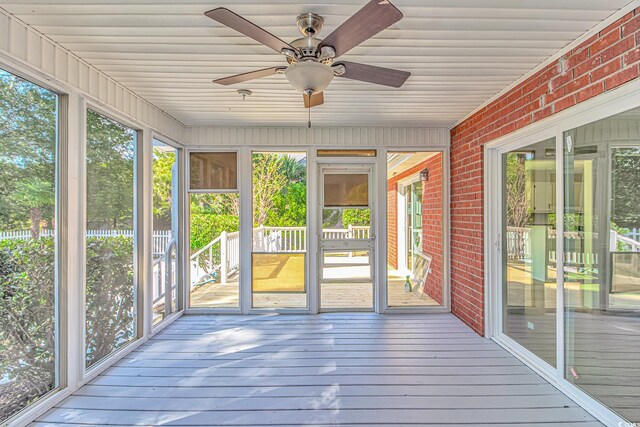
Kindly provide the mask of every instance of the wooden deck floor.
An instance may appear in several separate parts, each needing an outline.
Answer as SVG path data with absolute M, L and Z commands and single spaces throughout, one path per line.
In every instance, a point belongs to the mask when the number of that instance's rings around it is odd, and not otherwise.
M 352 313 L 311 316 L 185 316 L 40 418 L 34 426 L 89 425 L 213 426 L 223 425 L 244 426 L 288 425 L 429 426 L 496 425 L 586 427 L 601 426 L 590 415 L 493 342 L 478 336 L 451 315 L 384 315 Z

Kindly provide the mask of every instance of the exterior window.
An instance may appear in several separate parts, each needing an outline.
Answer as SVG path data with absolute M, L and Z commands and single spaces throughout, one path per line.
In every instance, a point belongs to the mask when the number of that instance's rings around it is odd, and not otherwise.
M 153 323 L 157 324 L 167 316 L 178 310 L 177 255 L 178 217 L 178 150 L 155 139 L 153 145 L 153 283 Z
M 57 97 L 54 93 L 0 70 L 0 163 L 0 424 L 24 408 L 58 387 L 57 367 L 59 362 L 57 355 L 58 329 L 57 308 L 58 296 L 56 274 L 56 201 Z
M 637 386 L 638 355 L 640 351 L 640 189 L 640 145 L 637 134 L 640 108 L 571 130 L 564 134 L 564 215 L 565 378 L 618 413 L 632 423 L 640 423 L 640 390 Z
M 253 223 L 252 285 L 252 308 L 307 308 L 306 271 L 307 218 L 307 173 L 306 152 L 268 152 L 270 153 L 252 153 Z
M 554 367 L 556 363 L 556 261 L 555 257 L 556 239 L 555 225 L 556 221 L 556 182 L 555 139 L 549 139 L 503 155 L 504 201 L 503 247 L 505 247 L 503 265 L 503 332 Z
M 190 153 L 190 175 L 191 179 L 190 210 L 190 307 L 209 308 L 235 309 L 239 308 L 240 237 L 239 233 L 240 199 L 237 190 L 237 153 Z
M 86 366 L 90 367 L 135 338 L 137 321 L 136 308 L 136 294 L 134 228 L 135 207 L 134 203 L 135 185 L 136 131 L 91 110 L 87 110 L 86 185 L 86 230 Z
M 439 152 L 394 152 L 387 155 L 387 244 L 388 256 L 387 295 L 389 307 L 439 306 L 443 305 L 443 289 L 444 285 L 443 272 L 444 201 L 443 196 L 443 154 Z

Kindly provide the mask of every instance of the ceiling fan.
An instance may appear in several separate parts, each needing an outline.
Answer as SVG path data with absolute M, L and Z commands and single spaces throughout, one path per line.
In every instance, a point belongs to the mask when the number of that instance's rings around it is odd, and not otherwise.
M 410 76 L 410 72 L 344 61 L 336 59 L 368 39 L 402 19 L 402 14 L 389 0 L 372 0 L 326 37 L 321 39 L 317 37 L 322 28 L 325 19 L 314 13 L 305 13 L 297 16 L 297 26 L 303 37 L 288 43 L 226 8 L 218 8 L 205 12 L 206 16 L 267 46 L 286 57 L 289 66 L 267 68 L 214 80 L 214 84 L 231 85 L 277 74 L 284 74 L 292 87 L 303 94 L 305 108 L 310 108 L 324 103 L 323 91 L 329 86 L 334 76 L 393 87 L 401 87 Z

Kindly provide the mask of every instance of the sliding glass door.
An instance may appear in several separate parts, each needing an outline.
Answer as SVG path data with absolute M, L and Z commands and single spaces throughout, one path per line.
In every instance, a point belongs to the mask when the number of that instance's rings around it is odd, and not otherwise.
M 502 279 L 501 290 L 497 298 L 497 339 L 529 358 L 535 366 L 557 378 L 558 383 L 586 399 L 593 398 L 593 405 L 602 404 L 621 417 L 633 423 L 640 423 L 640 375 L 638 357 L 640 353 L 640 232 L 640 120 L 640 108 L 561 132 L 557 137 L 510 149 L 508 144 L 489 153 L 490 162 L 502 162 L 500 179 L 489 185 L 500 190 L 500 207 L 489 204 L 488 209 L 501 210 L 494 236 L 500 236 L 495 243 L 497 262 L 489 260 Z M 489 213 L 490 228 L 496 226 Z
M 503 332 L 508 336 L 554 367 L 556 363 L 556 279 L 555 241 L 556 237 L 555 140 L 551 139 L 502 154 L 503 192 L 503 247 L 507 249 L 503 253 Z
M 638 356 L 640 352 L 640 237 L 630 231 L 640 228 L 640 142 L 636 132 L 640 124 L 640 109 L 623 114 L 571 130 L 564 133 L 564 218 L 565 230 L 564 237 L 565 351 L 566 363 L 564 375 L 567 380 L 632 422 L 640 422 L 640 373 Z

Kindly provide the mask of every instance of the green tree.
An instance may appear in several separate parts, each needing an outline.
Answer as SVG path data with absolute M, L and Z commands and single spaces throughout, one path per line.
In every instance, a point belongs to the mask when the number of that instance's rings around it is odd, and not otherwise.
M 10 197 L 18 206 L 22 206 L 29 211 L 31 237 L 35 239 L 39 238 L 40 234 L 40 226 L 43 216 L 43 209 L 53 207 L 55 202 L 53 183 L 44 181 L 36 177 L 29 180 L 18 181 L 15 192 Z
M 297 159 L 295 157 L 288 155 L 284 155 L 282 159 L 280 170 L 285 176 L 288 182 L 293 183 L 306 182 L 306 161 Z
M 617 148 L 612 151 L 612 190 L 611 213 L 611 219 L 619 226 L 627 228 L 640 227 L 640 209 L 637 208 L 640 201 L 640 164 L 640 149 L 636 148 Z
M 154 229 L 167 228 L 171 228 L 171 215 L 172 211 L 173 195 L 172 191 L 174 166 L 176 163 L 176 155 L 175 150 L 169 151 L 154 149 L 153 170 L 153 205 Z
M 285 158 L 289 157 L 281 155 L 269 153 L 261 154 L 253 154 L 253 204 L 254 226 L 265 225 L 267 221 L 269 213 L 274 204 L 274 199 L 277 194 L 282 191 L 287 182 L 287 178 L 281 169 Z
M 88 109 L 87 117 L 87 208 L 88 228 L 131 229 L 133 216 L 135 137 L 134 131 L 117 122 Z
M 306 194 L 307 190 L 306 183 L 302 182 L 296 182 L 287 185 L 284 189 L 274 196 L 273 205 L 272 209 L 269 211 L 265 225 L 277 227 L 291 227 L 304 226 L 306 223 L 306 216 L 307 212 L 306 205 Z
M 36 191 L 40 185 L 34 183 L 51 183 L 50 190 L 52 194 L 55 179 L 56 131 L 56 95 L 45 89 L 0 70 L 0 201 L 0 222 L 5 229 L 33 228 L 40 225 L 30 221 L 35 213 L 34 209 L 39 209 L 40 219 L 52 224 L 54 211 L 52 202 L 36 206 L 43 201 L 41 191 Z M 30 194 L 34 195 L 39 201 L 24 200 Z M 19 198 L 14 194 L 19 191 L 23 194 Z

